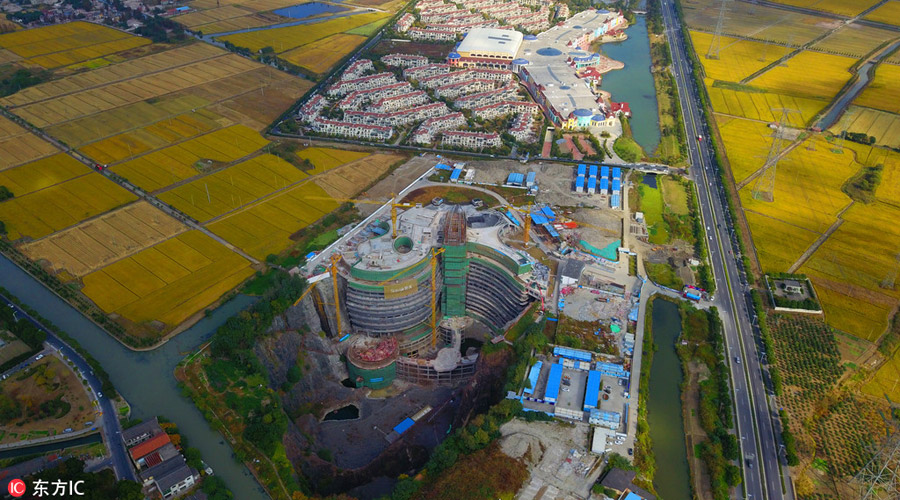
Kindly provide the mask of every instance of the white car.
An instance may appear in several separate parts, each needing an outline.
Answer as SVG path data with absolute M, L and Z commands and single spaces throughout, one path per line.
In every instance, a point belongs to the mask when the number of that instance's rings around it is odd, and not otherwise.
M 44 356 L 43 354 L 39 354 L 39 355 L 35 357 L 36 362 L 37 360 L 41 360 Z

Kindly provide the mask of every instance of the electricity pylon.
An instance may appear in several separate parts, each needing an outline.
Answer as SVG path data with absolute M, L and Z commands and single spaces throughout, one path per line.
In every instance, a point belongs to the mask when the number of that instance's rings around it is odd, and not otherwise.
M 887 432 L 884 440 L 867 463 L 856 475 L 853 481 L 856 486 L 859 500 L 896 500 L 900 494 L 900 441 L 900 431 L 897 420 L 883 416 L 887 428 Z
M 728 0 L 722 0 L 721 4 L 715 32 L 711 41 L 706 57 L 708 59 L 719 59 L 719 54 L 721 42 L 721 37 L 725 19 L 725 15 L 727 10 L 727 4 Z
M 763 167 L 763 171 L 756 179 L 752 192 L 752 197 L 755 199 L 770 202 L 774 201 L 775 180 L 777 164 L 784 150 L 791 142 L 784 134 L 784 130 L 790 113 L 798 113 L 800 111 L 784 108 L 772 109 L 772 111 L 781 111 L 781 115 L 772 136 L 772 142 Z

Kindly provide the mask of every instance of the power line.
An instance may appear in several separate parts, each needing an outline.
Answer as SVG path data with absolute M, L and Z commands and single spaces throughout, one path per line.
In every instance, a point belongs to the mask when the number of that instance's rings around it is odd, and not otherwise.
M 726 10 L 727 12 L 727 4 L 728 0 L 722 0 L 721 4 L 715 32 L 712 39 L 708 50 L 706 56 L 707 59 L 719 59 L 719 53 L 721 49 L 721 37 L 724 25 Z

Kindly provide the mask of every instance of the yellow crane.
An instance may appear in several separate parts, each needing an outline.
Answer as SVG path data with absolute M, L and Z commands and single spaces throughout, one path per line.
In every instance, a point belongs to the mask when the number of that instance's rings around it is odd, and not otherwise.
M 392 238 L 397 238 L 397 208 L 411 208 L 417 206 L 417 204 L 405 203 L 398 203 L 396 200 L 396 194 L 392 194 L 391 203 Z M 347 199 L 324 197 L 311 197 L 308 199 L 319 200 L 331 200 L 343 203 L 347 202 L 351 203 L 382 205 L 386 202 L 381 202 L 369 200 Z
M 526 247 L 530 240 L 531 218 L 532 209 L 532 205 L 530 203 L 527 209 L 525 209 L 509 205 L 505 206 L 507 209 L 516 211 L 524 215 L 524 223 L 523 227 L 524 231 L 523 238 L 523 243 Z
M 331 275 L 334 292 L 334 298 L 336 325 L 336 330 L 339 335 L 341 331 L 341 322 L 339 298 L 338 277 L 337 266 L 342 258 L 339 253 L 333 253 L 330 257 L 330 262 L 329 271 Z M 293 304 L 295 306 L 299 304 L 315 287 L 318 282 L 310 284 L 307 288 Z

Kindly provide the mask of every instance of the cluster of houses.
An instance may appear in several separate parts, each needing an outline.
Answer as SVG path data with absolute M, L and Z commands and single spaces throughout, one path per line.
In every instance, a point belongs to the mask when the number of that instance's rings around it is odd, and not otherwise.
M 460 69 L 446 63 L 433 63 L 422 55 L 394 53 L 383 56 L 380 61 L 390 70 L 378 73 L 370 59 L 360 59 L 351 63 L 336 82 L 313 96 L 301 106 L 297 117 L 307 129 L 319 134 L 371 141 L 387 141 L 394 137 L 397 127 L 415 127 L 408 136 L 408 142 L 422 145 L 439 143 L 446 146 L 476 149 L 501 146 L 501 139 L 498 133 L 471 132 L 455 133 L 469 124 L 466 114 L 485 120 L 508 116 L 513 118 L 513 125 L 509 132 L 519 140 L 527 142 L 536 140 L 541 108 L 536 104 L 522 100 L 514 74 L 508 70 L 482 68 Z
M 559 16 L 559 9 L 551 9 L 553 2 L 549 0 L 520 0 L 516 2 L 501 0 L 452 0 L 452 3 L 446 3 L 442 0 L 421 0 L 414 6 L 418 14 L 406 13 L 396 22 L 395 31 L 406 34 L 409 38 L 417 41 L 448 42 L 456 41 L 460 34 L 465 34 L 475 28 L 501 28 L 501 21 L 505 24 L 504 29 L 520 28 L 527 31 L 536 32 L 550 28 L 551 11 Z M 414 27 L 417 21 L 425 27 Z
M 185 459 L 172 442 L 169 436 L 155 418 L 122 431 L 121 435 L 128 450 L 131 459 L 145 488 L 156 489 L 165 500 L 177 497 L 191 489 L 199 478 L 199 472 L 188 465 Z

